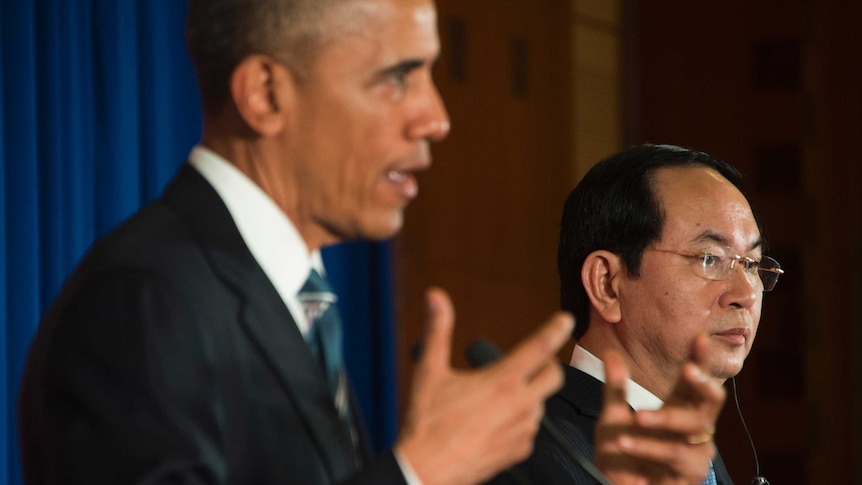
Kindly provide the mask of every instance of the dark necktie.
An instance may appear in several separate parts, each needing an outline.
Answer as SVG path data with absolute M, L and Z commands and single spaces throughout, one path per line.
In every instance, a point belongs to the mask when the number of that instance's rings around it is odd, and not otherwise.
M 305 310 L 309 325 L 309 331 L 307 339 L 310 350 L 321 366 L 324 371 L 329 388 L 337 405 L 342 371 L 342 332 L 340 319 L 336 303 L 338 298 L 331 290 L 327 281 L 315 270 L 311 270 L 309 277 L 299 293 L 298 298 Z
M 343 333 L 337 306 L 337 297 L 332 291 L 327 281 L 316 270 L 312 269 L 309 276 L 297 297 L 305 310 L 309 325 L 307 341 L 312 354 L 319 363 L 324 372 L 339 417 L 348 426 L 357 463 L 360 457 L 357 432 L 350 410 L 346 377 L 343 369 L 342 350 Z

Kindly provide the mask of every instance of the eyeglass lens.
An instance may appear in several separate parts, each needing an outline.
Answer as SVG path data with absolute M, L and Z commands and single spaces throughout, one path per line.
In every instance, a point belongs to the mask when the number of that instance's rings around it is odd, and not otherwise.
M 764 287 L 764 291 L 771 291 L 776 285 L 781 273 L 779 263 L 775 260 L 769 257 L 764 256 L 761 260 L 758 270 L 760 277 Z
M 702 269 L 704 276 L 710 279 L 721 280 L 730 276 L 737 263 L 741 266 L 744 272 L 754 284 L 753 278 L 758 277 L 763 286 L 763 291 L 771 291 L 776 285 L 779 277 L 782 272 L 779 263 L 775 260 L 769 257 L 764 256 L 759 263 L 751 264 L 753 261 L 748 258 L 736 256 L 726 251 L 712 251 L 713 259 L 708 256 L 704 257 Z

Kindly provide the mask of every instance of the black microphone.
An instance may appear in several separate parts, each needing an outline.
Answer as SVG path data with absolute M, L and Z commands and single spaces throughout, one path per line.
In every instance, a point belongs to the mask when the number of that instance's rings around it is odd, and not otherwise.
M 612 485 L 608 478 L 579 450 L 573 446 L 563 433 L 547 416 L 543 416 L 541 420 L 541 425 L 545 430 L 565 452 L 601 485 Z M 497 361 L 503 356 L 496 347 L 488 341 L 484 339 L 479 339 L 469 346 L 465 353 L 467 360 L 475 369 Z

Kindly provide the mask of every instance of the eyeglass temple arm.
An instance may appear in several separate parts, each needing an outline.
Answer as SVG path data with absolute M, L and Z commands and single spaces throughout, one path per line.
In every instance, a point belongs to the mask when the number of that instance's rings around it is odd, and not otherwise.
M 783 269 L 779 268 L 767 268 L 759 267 L 758 270 L 761 271 L 767 271 L 779 274 L 784 274 L 785 272 Z

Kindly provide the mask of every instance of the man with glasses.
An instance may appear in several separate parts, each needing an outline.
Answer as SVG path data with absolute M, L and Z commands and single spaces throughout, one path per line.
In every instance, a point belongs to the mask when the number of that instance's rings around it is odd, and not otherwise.
M 558 258 L 562 308 L 575 314 L 574 348 L 563 389 L 547 403 L 547 417 L 559 427 L 571 445 L 598 464 L 615 483 L 630 483 L 633 470 L 649 470 L 655 483 L 732 484 L 713 442 L 714 424 L 724 399 L 723 382 L 739 373 L 753 343 L 759 323 L 763 292 L 773 290 L 782 271 L 777 261 L 764 255 L 765 243 L 753 212 L 739 188 L 741 177 L 737 170 L 707 154 L 670 145 L 641 145 L 614 155 L 595 165 L 570 194 L 563 210 Z M 533 455 L 521 468 L 544 483 L 593 483 L 561 445 L 542 432 Z M 660 433 L 646 432 L 643 425 L 664 428 Z

